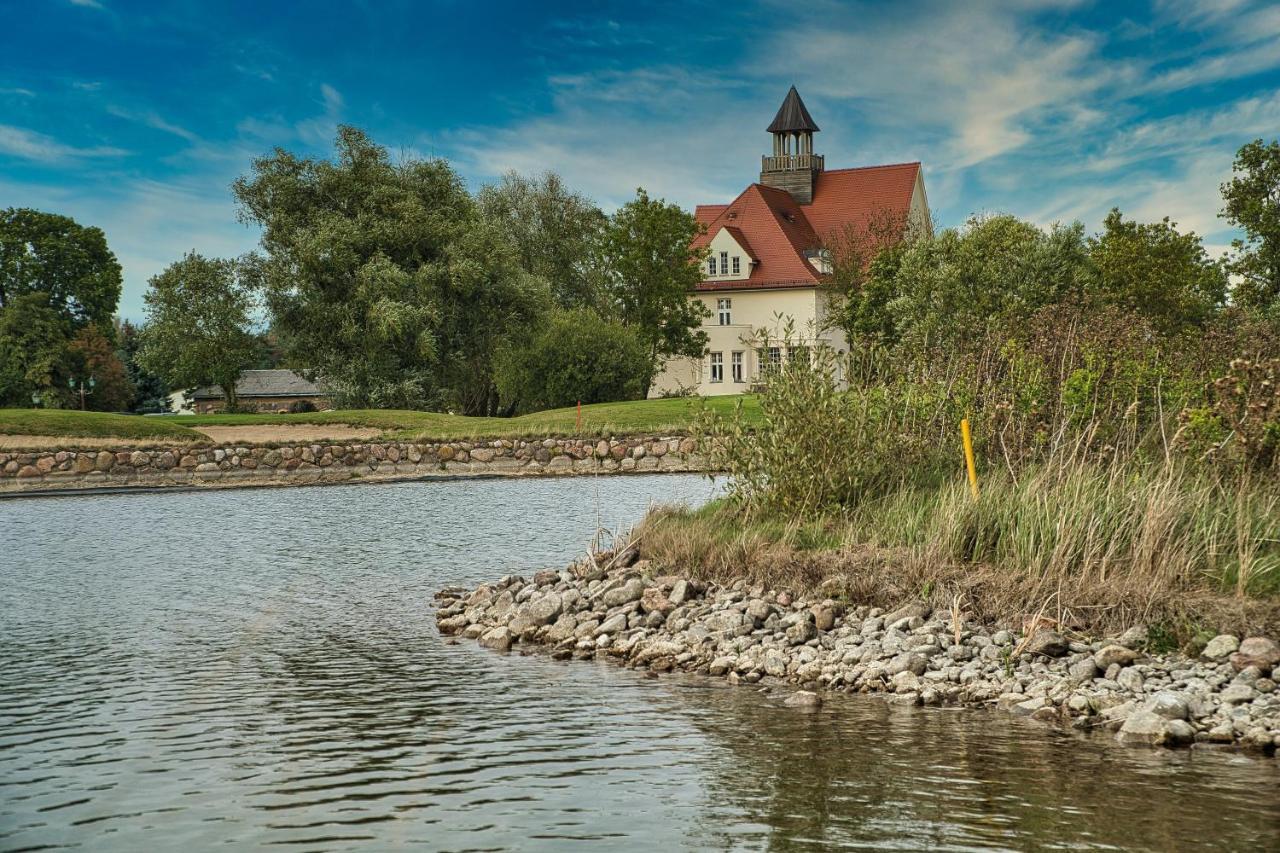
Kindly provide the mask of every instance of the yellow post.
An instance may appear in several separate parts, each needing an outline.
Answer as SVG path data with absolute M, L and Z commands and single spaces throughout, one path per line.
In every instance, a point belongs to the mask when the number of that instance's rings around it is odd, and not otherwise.
M 961 430 L 969 483 L 974 500 L 979 498 L 979 491 L 969 422 L 967 418 L 961 420 Z

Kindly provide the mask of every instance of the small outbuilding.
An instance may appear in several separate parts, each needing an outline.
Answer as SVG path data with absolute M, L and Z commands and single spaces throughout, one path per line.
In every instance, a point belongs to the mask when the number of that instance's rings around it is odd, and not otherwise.
M 330 402 L 321 387 L 293 370 L 281 369 L 245 370 L 236 384 L 237 405 L 240 410 L 267 413 L 281 413 L 304 408 L 308 404 L 318 410 L 330 408 Z M 215 386 L 198 387 L 191 396 L 192 406 L 197 414 L 208 414 L 222 411 L 226 406 L 222 388 Z

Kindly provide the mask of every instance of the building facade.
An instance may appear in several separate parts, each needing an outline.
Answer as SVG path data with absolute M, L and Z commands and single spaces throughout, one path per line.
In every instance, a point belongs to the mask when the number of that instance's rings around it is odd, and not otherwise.
M 826 171 L 824 155 L 814 153 L 813 134 L 819 130 L 793 85 L 768 130 L 773 140 L 772 154 L 762 155 L 760 177 L 728 204 L 698 205 L 694 215 L 705 229 L 693 245 L 708 249 L 702 280 L 692 298 L 702 301 L 711 312 L 703 327 L 709 338 L 707 353 L 702 359 L 672 358 L 655 382 L 650 396 L 690 392 L 706 395 L 745 393 L 771 369 L 792 357 L 803 357 L 817 344 L 843 354 L 849 347 L 844 335 L 831 321 L 831 296 L 822 284 L 830 272 L 831 253 L 841 247 L 873 240 L 900 240 L 912 231 L 927 232 L 931 227 L 921 168 L 919 162 Z
M 310 410 L 326 410 L 330 408 L 329 398 L 321 387 L 292 370 L 280 369 L 244 370 L 236 384 L 237 406 L 241 412 L 284 413 L 301 406 L 310 406 Z M 210 414 L 223 411 L 227 405 L 221 387 L 207 386 L 195 390 L 191 396 L 191 405 L 195 414 Z

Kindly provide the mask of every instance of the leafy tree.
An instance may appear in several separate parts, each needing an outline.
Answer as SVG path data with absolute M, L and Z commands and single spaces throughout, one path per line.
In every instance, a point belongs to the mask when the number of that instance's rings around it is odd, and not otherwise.
M 886 304 L 893 330 L 912 348 L 977 341 L 988 328 L 1016 326 L 1044 305 L 1080 299 L 1089 280 L 1088 250 L 1082 225 L 1055 226 L 1047 232 L 1012 216 L 1000 215 L 982 219 L 972 218 L 963 229 L 947 229 L 934 238 L 920 239 L 904 249 L 899 262 L 874 271 L 878 275 L 891 275 L 890 281 L 876 281 L 874 286 L 895 294 Z
M 702 278 L 701 264 L 706 251 L 692 249 L 691 243 L 702 227 L 693 217 L 675 205 L 651 198 L 640 188 L 636 197 L 611 216 L 602 241 L 602 267 L 607 273 L 606 293 L 609 310 L 625 325 L 634 329 L 644 344 L 649 367 L 641 392 L 646 396 L 654 377 L 668 358 L 676 356 L 702 358 L 708 339 L 700 324 L 711 313 L 701 301 L 689 298 Z
M 40 292 L 29 292 L 13 297 L 0 311 L 0 406 L 25 407 L 32 405 L 34 395 L 41 397 L 41 406 L 62 407 L 66 402 L 64 394 L 69 373 L 67 342 L 64 317 L 50 307 L 48 295 Z
M 1089 255 L 1096 273 L 1088 290 L 1103 303 L 1125 308 L 1149 319 L 1158 331 L 1169 334 L 1190 326 L 1202 326 L 1225 301 L 1228 281 L 1222 266 L 1208 257 L 1198 236 L 1193 232 L 1180 234 L 1166 216 L 1161 222 L 1146 224 L 1124 220 L 1118 209 L 1113 209 L 1105 219 L 1103 233 L 1089 240 Z
M 125 366 L 116 353 L 110 339 L 95 325 L 88 325 L 79 331 L 67 347 L 73 377 L 78 383 L 93 378 L 92 392 L 86 395 L 84 401 L 85 408 L 96 411 L 125 411 L 130 407 L 134 394 L 134 389 Z M 79 395 L 73 392 L 71 396 L 71 407 L 79 406 Z
M 252 292 L 243 279 L 236 261 L 207 258 L 192 252 L 151 279 L 145 299 L 148 322 L 142 333 L 142 346 L 136 361 L 144 368 L 160 376 L 170 387 L 187 388 L 203 385 L 215 385 L 223 390 L 227 412 L 237 408 L 236 385 L 242 371 L 255 355 L 255 340 L 250 328 L 254 301 Z
M 500 352 L 496 367 L 497 386 L 503 402 L 523 412 L 573 405 L 577 401 L 592 403 L 641 398 L 650 367 L 646 346 L 636 329 L 602 317 L 592 309 L 554 310 L 549 320 L 525 345 L 508 347 Z
M 1220 187 L 1226 204 L 1223 214 L 1232 224 L 1244 230 L 1246 237 L 1232 241 L 1235 255 L 1230 270 L 1242 278 L 1234 291 L 1235 301 L 1244 306 L 1267 309 L 1280 303 L 1280 140 L 1265 144 L 1261 138 L 1242 146 L 1233 164 L 1233 179 Z
M 129 380 L 134 389 L 133 410 L 139 412 L 167 412 L 169 405 L 169 388 L 159 376 L 145 369 L 136 360 L 142 345 L 142 328 L 127 320 L 118 323 L 116 330 L 116 337 L 118 344 L 118 354 L 127 372 Z
M 69 217 L 28 209 L 11 208 L 0 212 L 0 309 L 5 308 L 24 295 L 39 293 L 49 307 L 58 313 L 63 320 L 67 335 L 89 323 L 108 324 L 117 306 L 122 286 L 121 267 L 107 246 L 105 235 L 99 228 L 81 226 Z
M 511 171 L 496 185 L 482 187 L 476 199 L 483 218 L 500 226 L 515 245 L 521 268 L 547 282 L 553 299 L 562 308 L 599 305 L 602 281 L 595 255 L 607 219 L 591 200 L 566 188 L 558 174 L 548 172 L 536 177 L 527 177 Z
M 496 401 L 491 366 L 493 342 L 525 331 L 545 302 L 545 286 L 521 270 L 513 247 L 497 225 L 485 223 L 456 173 L 443 160 L 390 162 L 387 152 L 354 127 L 339 128 L 335 161 L 302 159 L 281 149 L 253 163 L 253 173 L 234 182 L 242 220 L 262 226 L 265 257 L 256 259 L 250 273 L 263 290 L 274 326 L 292 361 L 322 374 L 339 404 L 387 407 L 459 406 L 468 414 L 493 414 Z

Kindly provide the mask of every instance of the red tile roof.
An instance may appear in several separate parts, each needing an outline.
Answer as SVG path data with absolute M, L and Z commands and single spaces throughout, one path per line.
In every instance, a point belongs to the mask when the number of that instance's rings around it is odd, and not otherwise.
M 881 166 L 834 170 L 817 174 L 811 204 L 798 205 L 788 192 L 753 183 L 728 205 L 698 205 L 694 217 L 707 228 L 705 233 L 694 240 L 694 247 L 706 246 L 721 228 L 727 228 L 753 261 L 747 280 L 706 280 L 697 290 L 760 289 L 816 286 L 822 276 L 804 255 L 828 240 L 837 239 L 848 231 L 858 234 L 867 232 L 868 226 L 881 212 L 906 219 L 920 168 L 919 162 Z

